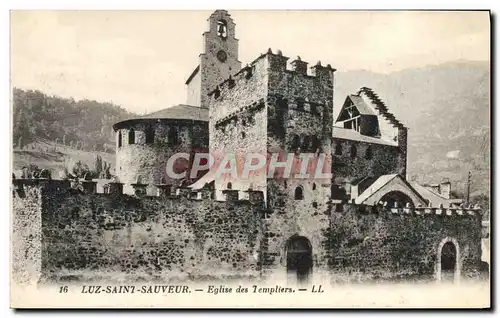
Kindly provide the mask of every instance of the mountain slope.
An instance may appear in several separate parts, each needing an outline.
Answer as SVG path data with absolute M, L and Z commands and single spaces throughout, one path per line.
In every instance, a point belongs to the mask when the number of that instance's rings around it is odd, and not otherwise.
M 33 142 L 40 139 L 45 139 L 81 150 L 114 152 L 114 134 L 111 126 L 119 121 L 129 118 L 133 115 L 120 107 L 109 103 L 104 103 L 91 100 L 83 100 L 77 101 L 54 96 L 48 96 L 39 91 L 25 90 L 13 88 L 13 143 L 15 148 L 21 149 Z

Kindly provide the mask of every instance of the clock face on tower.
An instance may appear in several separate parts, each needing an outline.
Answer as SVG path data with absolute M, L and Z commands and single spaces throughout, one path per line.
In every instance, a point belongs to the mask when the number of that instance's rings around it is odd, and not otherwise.
M 221 62 L 225 62 L 227 58 L 227 54 L 223 50 L 219 50 L 221 51 L 218 51 L 217 56 L 218 60 Z

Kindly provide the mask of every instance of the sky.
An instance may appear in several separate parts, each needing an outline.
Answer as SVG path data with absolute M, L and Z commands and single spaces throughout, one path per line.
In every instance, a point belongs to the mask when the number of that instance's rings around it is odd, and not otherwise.
M 212 11 L 11 11 L 11 85 L 18 88 L 39 90 L 47 94 L 114 103 L 139 114 L 148 113 L 187 101 L 185 81 L 198 63 L 198 57 L 202 50 L 202 33 L 208 29 L 207 20 Z M 490 61 L 490 28 L 488 12 L 474 11 L 419 12 L 412 11 L 229 11 L 236 24 L 236 36 L 239 40 L 239 60 L 247 64 L 270 47 L 275 51 L 280 48 L 284 55 L 294 58 L 298 55 L 312 64 L 319 60 L 324 64 L 330 64 L 340 72 L 363 69 L 374 72 L 385 73 L 459 60 Z

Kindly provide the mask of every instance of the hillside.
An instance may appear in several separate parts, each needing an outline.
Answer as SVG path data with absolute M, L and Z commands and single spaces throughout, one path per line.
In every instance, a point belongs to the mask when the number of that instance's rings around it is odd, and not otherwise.
M 111 165 L 110 171 L 113 173 L 115 161 L 114 156 L 115 147 L 114 134 L 112 125 L 117 122 L 132 117 L 133 114 L 116 105 L 89 100 L 83 100 L 77 101 L 56 96 L 49 96 L 39 91 L 25 90 L 13 88 L 13 114 L 12 118 L 13 132 L 13 169 L 17 170 L 32 164 L 37 166 L 41 169 L 50 169 L 55 176 L 61 170 L 70 166 L 78 160 L 92 168 L 98 154 L 106 164 Z
M 490 186 L 489 173 L 490 143 L 489 62 L 478 62 L 458 61 L 438 65 L 406 70 L 388 74 L 380 74 L 364 71 L 338 72 L 336 77 L 335 108 L 337 113 L 347 94 L 354 93 L 362 86 L 371 87 L 386 104 L 392 113 L 409 128 L 408 153 L 408 170 L 410 178 L 415 178 L 423 183 L 437 182 L 447 177 L 452 183 L 455 190 L 461 194 L 465 193 L 468 171 L 472 172 L 471 192 L 473 196 L 488 194 Z
M 56 177 L 58 172 L 65 168 L 69 169 L 75 162 L 80 161 L 93 169 L 97 154 L 101 157 L 104 162 L 111 166 L 110 171 L 114 175 L 115 155 L 107 152 L 79 150 L 69 146 L 65 146 L 61 144 L 57 144 L 53 141 L 38 139 L 24 147 L 24 149 L 14 149 L 13 164 L 13 170 L 15 171 L 33 164 L 42 169 L 47 169 L 51 171 L 53 176 Z
M 36 150 L 28 147 L 36 145 L 38 140 L 46 140 L 78 150 L 91 151 L 100 151 L 114 153 L 114 134 L 111 126 L 119 121 L 132 117 L 133 115 L 120 107 L 109 103 L 104 103 L 91 100 L 83 100 L 77 101 L 54 96 L 48 96 L 39 91 L 25 90 L 13 88 L 13 115 L 12 119 L 13 131 L 13 144 L 15 149 L 24 150 Z

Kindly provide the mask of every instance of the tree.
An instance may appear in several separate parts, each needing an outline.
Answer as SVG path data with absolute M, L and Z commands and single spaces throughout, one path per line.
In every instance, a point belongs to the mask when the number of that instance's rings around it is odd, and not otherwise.
M 100 155 L 96 155 L 95 157 L 94 164 L 94 171 L 93 171 L 95 176 L 100 176 L 100 175 L 103 170 L 103 164 L 102 159 Z
M 101 177 L 103 179 L 111 179 L 111 175 L 110 171 L 111 165 L 105 162 L 104 165 L 103 172 L 102 170 Z
M 71 169 L 72 175 L 78 178 L 83 178 L 91 172 L 88 166 L 81 161 L 77 161 L 73 166 Z

